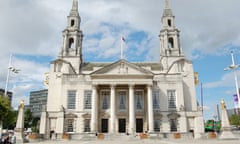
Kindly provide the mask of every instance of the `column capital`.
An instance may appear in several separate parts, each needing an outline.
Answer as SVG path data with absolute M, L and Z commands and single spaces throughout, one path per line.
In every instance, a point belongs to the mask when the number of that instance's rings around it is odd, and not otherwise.
M 116 87 L 116 83 L 111 83 L 110 86 L 111 89 L 114 89 Z
M 135 83 L 130 83 L 128 84 L 129 88 L 133 88 L 135 85 Z
M 153 85 L 151 84 L 147 84 L 147 88 L 152 88 Z
M 98 84 L 93 83 L 92 86 L 93 89 L 96 89 L 98 85 Z

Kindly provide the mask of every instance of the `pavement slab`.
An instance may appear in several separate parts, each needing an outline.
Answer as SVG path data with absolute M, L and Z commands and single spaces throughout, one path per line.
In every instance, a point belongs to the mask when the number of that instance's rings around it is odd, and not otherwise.
M 212 139 L 208 139 L 202 140 L 204 139 L 193 140 L 195 139 L 189 140 L 182 139 L 176 140 L 167 140 L 163 139 L 157 140 L 158 139 L 151 140 L 153 139 L 146 139 L 142 140 L 138 139 L 140 140 L 96 140 L 90 141 L 72 140 L 48 140 L 34 141 L 29 143 L 38 144 L 240 144 L 240 139 L 232 140 L 226 140 Z

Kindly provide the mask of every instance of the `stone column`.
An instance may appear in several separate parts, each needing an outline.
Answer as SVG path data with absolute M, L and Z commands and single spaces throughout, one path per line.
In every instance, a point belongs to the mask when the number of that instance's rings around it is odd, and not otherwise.
M 21 144 L 25 142 L 24 131 L 24 101 L 22 100 L 20 105 L 19 108 L 17 121 L 16 126 L 14 132 L 14 133 L 16 137 L 16 143 L 20 143 L 18 144 L 22 143 Z
M 56 128 L 55 132 L 59 134 L 62 134 L 64 131 L 64 111 L 61 110 L 59 113 L 58 111 L 56 123 Z
M 202 137 L 204 134 L 204 120 L 202 116 L 200 115 L 196 117 L 195 116 L 194 123 L 194 128 L 195 126 L 194 131 L 194 138 L 197 139 L 202 138 Z
M 154 123 L 153 118 L 154 120 L 153 115 L 153 102 L 152 93 L 152 89 L 151 85 L 148 85 L 147 89 L 148 93 L 148 122 L 149 132 L 153 132 L 154 130 Z
M 235 137 L 236 136 L 232 133 L 231 128 L 229 121 L 227 112 L 225 102 L 222 98 L 221 105 L 222 108 L 221 112 L 222 116 L 221 114 L 221 123 L 222 127 L 221 129 L 222 133 L 220 134 L 219 139 L 226 139 L 224 140 L 231 139 L 237 139 L 239 138 Z
M 67 44 L 68 44 L 67 40 L 67 36 L 64 32 L 64 40 L 63 51 L 63 55 L 66 55 L 67 49 L 68 48 Z
M 111 95 L 110 100 L 111 98 L 110 107 L 110 131 L 111 133 L 115 133 L 115 124 L 116 112 L 115 105 L 116 107 L 115 98 L 116 98 L 115 93 L 115 85 L 111 85 Z
M 187 120 L 186 113 L 184 112 L 180 112 L 180 116 L 179 120 L 180 126 L 179 124 L 180 130 L 181 132 L 185 133 L 189 132 L 187 130 Z M 200 122 L 199 120 L 199 124 L 200 126 Z
M 129 133 L 131 134 L 135 133 L 135 107 L 134 92 L 134 88 L 133 90 L 134 85 L 129 85 Z
M 169 133 L 170 131 L 169 119 L 167 115 L 167 113 L 162 113 L 162 125 L 161 132 L 165 133 Z
M 91 131 L 93 132 L 97 132 L 97 120 L 98 122 L 97 117 L 97 112 L 98 114 L 97 109 L 98 105 L 96 104 L 98 104 L 98 100 L 97 95 L 96 85 L 93 85 L 92 88 L 92 98 L 91 113 Z

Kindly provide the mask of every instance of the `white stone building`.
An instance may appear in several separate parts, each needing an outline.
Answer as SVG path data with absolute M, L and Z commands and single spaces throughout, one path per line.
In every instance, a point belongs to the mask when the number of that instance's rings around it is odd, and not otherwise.
M 112 63 L 84 63 L 82 56 L 82 50 L 83 34 L 80 28 L 81 19 L 78 12 L 78 2 L 73 0 L 73 5 L 70 13 L 67 19 L 68 23 L 66 28 L 63 32 L 62 46 L 58 58 L 51 62 L 49 77 L 49 83 L 47 107 L 45 112 L 42 112 L 41 120 L 40 133 L 48 135 L 52 131 L 59 134 L 66 133 L 70 133 L 73 135 L 81 135 L 85 133 L 93 133 L 97 132 L 104 133 L 127 133 L 131 134 L 144 132 L 153 133 L 164 133 L 170 134 L 176 132 L 187 134 L 190 131 L 194 131 L 195 137 L 200 137 L 204 130 L 202 113 L 197 104 L 196 94 L 194 80 L 194 74 L 192 62 L 185 58 L 180 44 L 179 31 L 175 25 L 174 17 L 168 3 L 168 0 L 166 0 L 162 18 L 162 28 L 159 35 L 160 43 L 160 62 L 150 62 L 135 63 L 122 59 Z

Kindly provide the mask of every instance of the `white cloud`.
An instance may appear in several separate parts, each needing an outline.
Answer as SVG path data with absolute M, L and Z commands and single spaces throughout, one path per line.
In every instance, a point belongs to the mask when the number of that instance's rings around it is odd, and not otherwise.
M 90 61 L 94 55 L 95 60 L 110 59 L 118 59 L 120 55 L 120 38 L 122 34 L 127 37 L 137 32 L 143 32 L 146 36 L 140 41 L 128 41 L 125 51 L 126 57 L 134 61 L 134 58 L 141 58 L 141 60 L 154 61 L 159 60 L 159 52 L 160 44 L 158 36 L 161 28 L 161 18 L 164 6 L 163 1 L 155 0 L 148 1 L 142 0 L 124 0 L 120 1 L 98 0 L 84 1 L 86 0 L 79 0 L 79 11 L 81 18 L 81 29 L 84 35 L 83 44 L 83 58 Z M 34 56 L 50 56 L 50 58 L 56 58 L 60 49 L 62 42 L 62 36 L 61 31 L 66 27 L 67 17 L 71 8 L 72 1 L 66 0 L 27 0 L 23 1 L 15 0 L 9 1 L 0 1 L 0 15 L 1 19 L 0 28 L 0 55 L 1 59 L 0 64 L 0 87 L 4 87 L 8 64 L 9 54 L 14 53 L 19 55 Z M 240 31 L 239 27 L 240 23 L 240 19 L 238 19 L 240 1 L 232 0 L 205 0 L 199 1 L 185 0 L 179 1 L 170 1 L 170 5 L 176 18 L 176 25 L 180 31 L 181 44 L 187 58 L 196 59 L 200 57 L 204 54 L 221 55 L 229 52 L 229 48 L 233 46 L 238 50 L 240 46 Z M 42 75 L 48 70 L 49 66 L 47 61 L 39 62 L 35 59 L 27 59 L 23 57 L 19 57 L 14 63 L 21 68 L 21 74 L 12 77 L 11 81 L 18 84 L 22 82 L 27 85 L 34 83 L 27 91 L 39 88 Z M 208 83 L 205 86 L 209 88 L 234 84 L 232 74 L 226 74 L 220 81 Z M 14 89 L 15 93 L 19 93 L 17 89 Z M 20 94 L 22 97 L 27 96 L 24 94 Z
M 71 7 L 71 2 L 64 0 L 53 0 L 31 1 L 28 0 L 20 3 L 16 0 L 11 1 L 2 1 L 0 4 L 6 6 L 1 9 L 1 15 L 3 23 L 0 24 L 2 33 L 0 37 L 3 42 L 1 42 L 1 47 L 8 47 L 8 52 L 13 51 L 16 53 L 21 53 L 34 55 L 36 54 L 56 56 L 61 44 L 61 31 L 66 27 L 66 19 Z M 239 11 L 238 6 L 240 2 L 236 1 L 223 0 L 220 2 L 215 0 L 201 1 L 181 0 L 183 1 L 170 1 L 173 12 L 176 17 L 176 26 L 182 31 L 181 36 L 183 48 L 187 56 L 191 58 L 192 51 L 197 50 L 203 53 L 215 54 L 215 52 L 222 52 L 221 50 L 228 44 L 234 43 L 238 45 L 239 33 L 238 25 L 240 25 L 240 21 L 236 18 Z M 112 31 L 112 26 L 116 27 L 118 33 L 126 31 L 130 32 L 137 31 L 144 31 L 155 38 L 154 43 L 158 40 L 158 35 L 161 28 L 161 20 L 163 5 L 163 1 L 153 0 L 147 3 L 146 7 L 146 1 L 142 0 L 114 1 L 97 0 L 87 1 L 79 0 L 79 9 L 82 20 L 81 28 L 86 36 L 99 33 L 103 34 L 107 31 Z M 114 45 L 113 40 L 114 38 L 116 42 L 121 34 L 116 35 L 112 35 L 112 38 L 107 43 Z M 87 47 L 91 41 L 89 40 L 83 42 Z M 110 25 L 102 27 L 102 23 L 106 23 Z M 100 42 L 95 46 L 100 47 L 102 43 Z M 107 56 L 113 53 L 106 52 Z M 148 53 L 153 55 L 156 53 Z
M 12 107 L 15 109 L 17 109 L 22 99 L 23 100 L 24 100 L 25 105 L 29 104 L 29 98 L 27 94 L 26 96 L 26 91 L 27 91 L 33 87 L 33 85 L 17 85 L 19 86 L 14 85 L 12 89 L 14 96 L 13 94 L 12 103 Z
M 234 72 L 230 71 L 232 72 L 229 72 L 223 75 L 221 79 L 219 81 L 209 82 L 203 85 L 204 88 L 211 88 L 226 87 L 235 87 L 235 85 Z M 237 75 L 238 81 L 240 80 L 240 71 L 236 71 Z
M 38 63 L 34 61 L 19 59 L 13 56 L 12 60 L 12 64 L 15 68 L 20 69 L 20 72 L 17 74 L 10 72 L 9 79 L 9 84 L 8 82 L 9 87 L 8 90 L 13 92 L 13 96 L 12 105 L 14 108 L 17 108 L 21 100 L 25 100 L 25 104 L 29 104 L 29 93 L 30 91 L 44 89 L 43 83 L 44 79 L 44 73 L 48 71 L 49 69 L 49 65 L 43 64 Z M 1 87 L 4 87 L 6 81 L 5 80 L 7 76 L 7 68 L 0 68 L 1 69 L 6 72 L 4 75 L 6 77 L 3 77 L 4 81 L 1 82 Z

